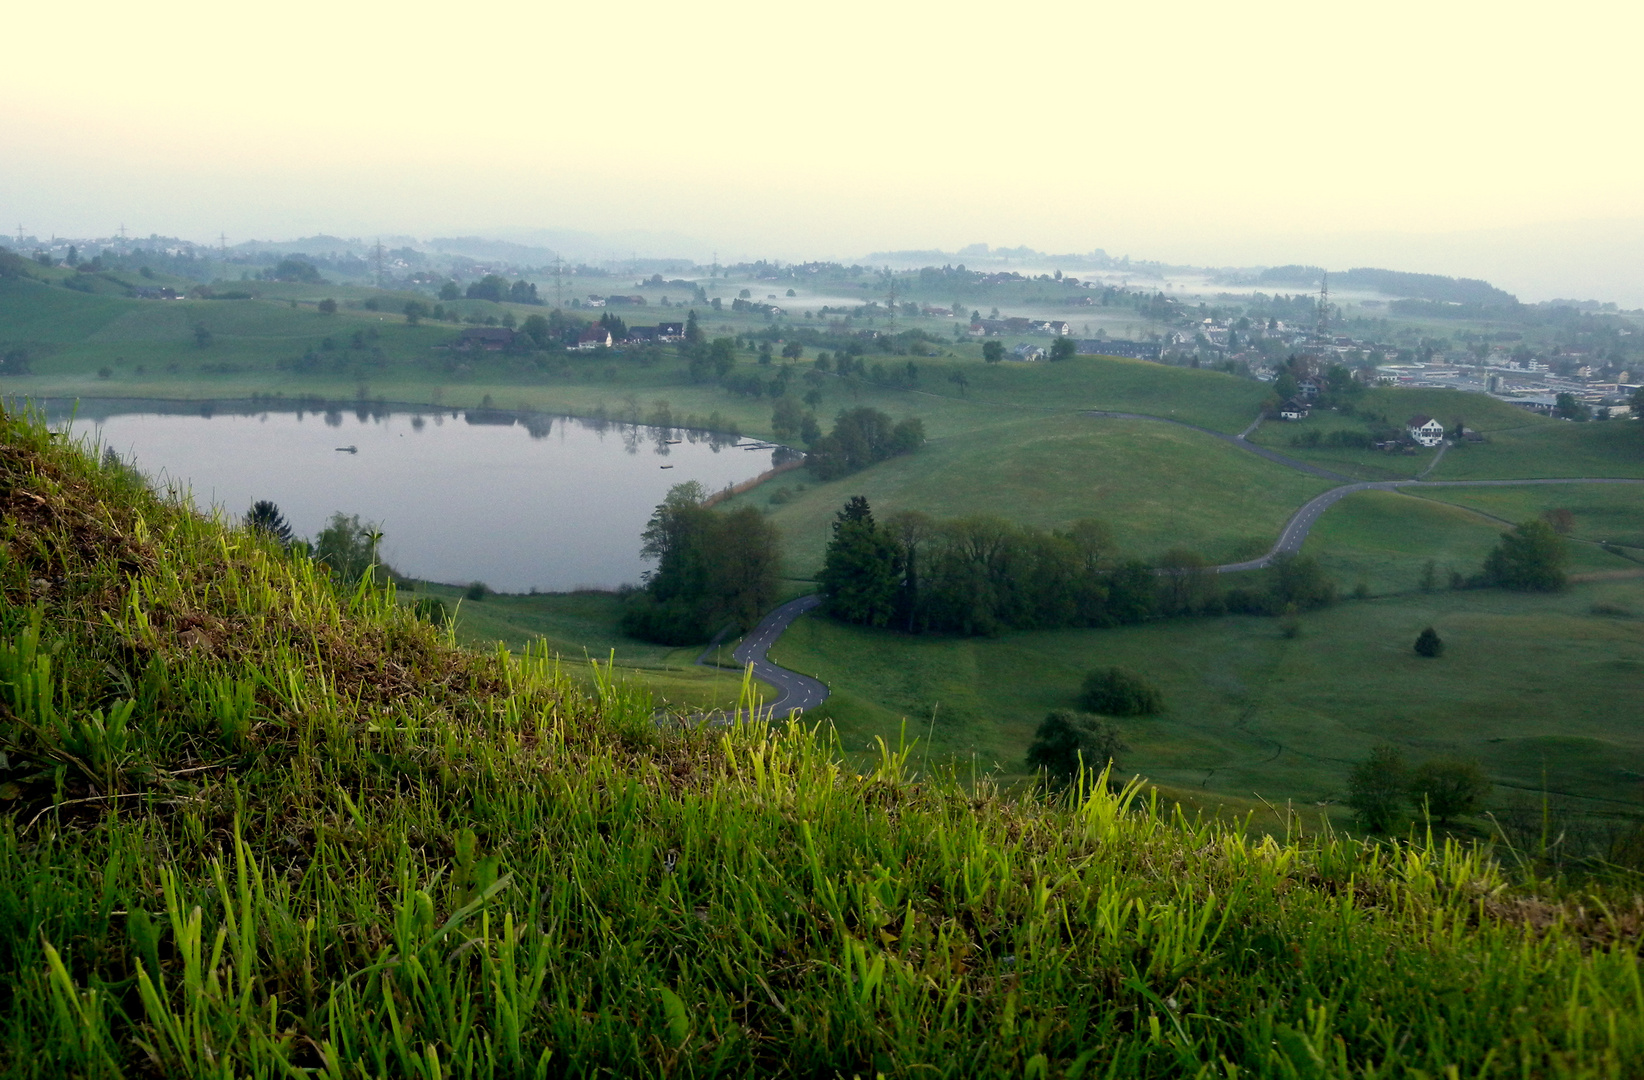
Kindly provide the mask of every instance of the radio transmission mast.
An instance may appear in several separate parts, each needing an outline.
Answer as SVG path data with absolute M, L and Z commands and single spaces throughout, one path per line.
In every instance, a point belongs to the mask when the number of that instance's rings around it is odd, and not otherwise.
M 1327 344 L 1329 340 L 1328 336 L 1329 326 L 1329 303 L 1328 274 L 1326 271 L 1322 279 L 1316 319 L 1316 337 L 1321 344 Z
M 562 309 L 562 259 L 557 253 L 554 260 L 554 274 L 555 308 Z
M 376 287 L 380 289 L 384 287 L 384 250 L 379 238 L 374 246 L 374 258 L 376 273 Z

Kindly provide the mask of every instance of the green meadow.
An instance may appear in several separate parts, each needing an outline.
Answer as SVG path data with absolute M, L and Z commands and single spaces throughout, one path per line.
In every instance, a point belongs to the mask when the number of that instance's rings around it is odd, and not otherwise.
M 823 709 L 847 748 L 860 754 L 902 730 L 923 740 L 921 752 L 1006 777 L 1027 777 L 1025 754 L 1038 722 L 1052 709 L 1074 707 L 1081 680 L 1091 670 L 1118 664 L 1145 674 L 1165 695 L 1162 715 L 1116 720 L 1129 747 L 1122 768 L 1177 792 L 1293 803 L 1348 825 L 1343 803 L 1347 771 L 1377 743 L 1391 740 L 1414 762 L 1450 754 L 1479 759 L 1496 785 L 1492 809 L 1534 799 L 1545 790 L 1602 814 L 1637 815 L 1644 806 L 1644 730 L 1637 722 L 1636 690 L 1644 673 L 1644 577 L 1581 583 L 1551 600 L 1489 590 L 1418 592 L 1347 602 L 1301 617 L 1299 634 L 1287 638 L 1274 619 L 1241 616 L 1168 620 L 1120 629 L 1014 633 L 992 638 L 909 637 L 808 616 L 796 622 L 771 652 L 772 660 L 825 681 L 833 694 Z M 1411 648 L 1418 632 L 1434 625 L 1449 647 L 1442 659 L 1423 660 Z

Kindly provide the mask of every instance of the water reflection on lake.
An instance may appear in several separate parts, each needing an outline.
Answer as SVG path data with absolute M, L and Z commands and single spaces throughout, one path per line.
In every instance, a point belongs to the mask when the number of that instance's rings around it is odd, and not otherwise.
M 695 479 L 711 492 L 755 476 L 791 451 L 705 432 L 495 410 L 393 411 L 369 404 L 304 411 L 252 411 L 243 407 L 190 407 L 193 412 L 162 411 L 158 403 L 79 403 L 74 432 L 93 438 L 162 483 L 187 488 L 201 507 L 216 505 L 239 517 L 258 498 L 275 501 L 300 535 L 312 538 L 338 510 L 382 525 L 384 558 L 403 574 L 446 582 L 483 581 L 498 591 L 556 591 L 636 582 L 647 565 L 639 558 L 640 532 L 671 485 Z M 47 415 L 61 424 L 69 406 L 49 402 Z

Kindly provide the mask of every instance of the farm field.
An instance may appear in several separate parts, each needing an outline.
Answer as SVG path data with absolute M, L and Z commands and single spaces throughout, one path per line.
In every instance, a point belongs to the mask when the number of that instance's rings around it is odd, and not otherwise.
M 1143 673 L 1163 691 L 1167 710 L 1157 717 L 1117 720 L 1129 748 L 1123 769 L 1176 790 L 1327 807 L 1341 825 L 1346 771 L 1376 743 L 1391 740 L 1414 762 L 1449 753 L 1480 759 L 1497 787 L 1492 806 L 1506 806 L 1548 792 L 1573 799 L 1597 813 L 1637 813 L 1644 808 L 1644 729 L 1637 723 L 1636 690 L 1644 674 L 1644 578 L 1614 581 L 1584 582 L 1553 598 L 1484 591 L 1417 593 L 1344 603 L 1303 616 L 1298 637 L 1284 638 L 1276 620 L 1257 617 L 1173 620 L 1118 629 L 1015 633 L 992 639 L 919 638 L 848 626 L 810 615 L 796 622 L 771 652 L 772 660 L 828 682 L 833 695 L 823 710 L 850 751 L 866 752 L 875 737 L 918 736 L 932 758 L 1025 778 L 1024 755 L 1038 722 L 1052 709 L 1073 707 L 1082 677 L 1092 669 L 1119 664 Z M 1415 656 L 1410 644 L 1426 625 L 1434 625 L 1449 648 L 1434 662 Z

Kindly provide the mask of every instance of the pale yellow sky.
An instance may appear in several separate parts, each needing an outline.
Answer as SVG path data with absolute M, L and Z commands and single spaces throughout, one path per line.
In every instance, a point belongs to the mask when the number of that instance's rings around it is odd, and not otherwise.
M 1357 237 L 1440 237 L 1446 233 L 1547 238 L 1546 223 L 1644 221 L 1638 63 L 1644 4 L 1607 2 L 1176 3 L 1057 3 L 600 4 L 291 2 L 264 6 L 185 0 L 153 6 L 86 0 L 74 5 L 9 3 L 0 69 L 0 231 L 106 234 L 122 222 L 136 231 L 233 238 L 390 232 L 427 236 L 504 227 L 675 231 L 734 254 L 845 256 L 893 247 L 954 247 L 975 241 L 1206 262 L 1352 261 Z

